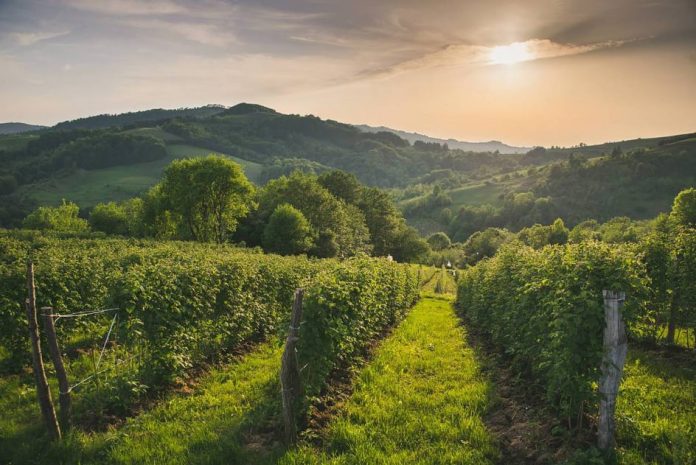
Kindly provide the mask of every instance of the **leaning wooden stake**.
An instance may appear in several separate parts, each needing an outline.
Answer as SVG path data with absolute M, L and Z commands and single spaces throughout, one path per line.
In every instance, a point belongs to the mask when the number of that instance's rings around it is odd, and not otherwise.
M 598 448 L 605 450 L 614 448 L 615 422 L 614 416 L 617 396 L 627 352 L 627 339 L 625 325 L 623 321 L 621 311 L 625 298 L 625 292 L 603 291 L 605 316 L 605 324 L 603 344 L 604 348 L 604 355 L 601 366 L 602 373 L 599 384 L 600 400 L 598 435 Z
M 28 297 L 26 301 L 26 309 L 30 336 L 32 347 L 33 368 L 37 391 L 37 395 L 42 415 L 50 434 L 53 439 L 61 439 L 61 432 L 56 417 L 55 409 L 53 404 L 43 363 L 37 317 L 35 288 L 34 279 L 33 264 L 30 260 L 27 264 L 27 281 Z
M 302 388 L 300 378 L 300 372 L 296 355 L 296 343 L 299 338 L 299 330 L 302 314 L 302 307 L 303 289 L 296 289 L 295 294 L 290 326 L 284 352 L 282 357 L 280 379 L 281 385 L 283 417 L 285 433 L 285 439 L 288 444 L 294 444 L 297 440 L 297 427 L 296 420 L 302 396 Z
M 57 339 L 54 322 L 53 311 L 52 307 L 43 307 L 42 311 L 44 319 L 44 326 L 46 333 L 50 355 L 55 368 L 59 386 L 60 424 L 64 431 L 69 429 L 71 424 L 71 401 L 70 388 Z

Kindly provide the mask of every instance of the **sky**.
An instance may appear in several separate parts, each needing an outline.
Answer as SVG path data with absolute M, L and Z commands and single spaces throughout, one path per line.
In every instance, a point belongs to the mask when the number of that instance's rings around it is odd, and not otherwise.
M 512 145 L 573 145 L 696 131 L 696 0 L 351 0 L 237 0 L 151 0 L 0 0 L 0 122 L 15 121 L 49 125 L 83 116 L 158 108 L 175 108 L 215 104 L 258 103 L 285 113 L 311 114 L 348 123 L 382 126 L 469 141 L 501 140 Z

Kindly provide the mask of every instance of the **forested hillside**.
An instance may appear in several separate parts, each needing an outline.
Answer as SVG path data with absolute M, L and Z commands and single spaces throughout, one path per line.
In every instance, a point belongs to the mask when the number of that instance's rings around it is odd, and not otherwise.
M 141 195 L 159 181 L 165 167 L 175 159 L 217 152 L 239 162 L 250 180 L 259 185 L 297 170 L 317 175 L 336 168 L 355 174 L 363 184 L 391 189 L 409 221 L 423 233 L 444 232 L 459 241 L 486 227 L 504 227 L 515 231 L 537 223 L 547 224 L 560 216 L 570 226 L 591 217 L 602 221 L 621 214 L 633 218 L 648 218 L 668 209 L 673 196 L 681 189 L 695 184 L 696 138 L 692 135 L 645 139 L 570 148 L 536 148 L 523 155 L 462 151 L 437 142 L 410 142 L 391 132 L 364 132 L 353 126 L 311 116 L 287 115 L 259 105 L 240 104 L 230 108 L 213 105 L 198 108 L 171 110 L 158 109 L 115 115 L 102 115 L 64 122 L 38 132 L 0 136 L 0 226 L 16 226 L 27 213 L 39 205 L 58 205 L 63 198 L 78 203 L 85 211 L 104 201 L 118 201 Z
M 595 219 L 601 222 L 623 216 L 635 219 L 647 219 L 669 210 L 673 198 L 680 190 L 696 184 L 696 138 L 688 135 L 680 137 L 645 140 L 623 143 L 632 150 L 624 151 L 619 144 L 563 149 L 535 149 L 519 159 L 519 163 L 538 163 L 542 164 L 462 183 L 452 182 L 451 176 L 436 182 L 398 191 L 407 218 L 423 232 L 445 231 L 455 240 L 464 240 L 473 232 L 490 227 L 506 228 L 515 231 L 538 223 L 547 224 L 560 217 L 571 227 L 587 219 Z M 418 193 L 417 187 L 424 193 L 408 198 L 413 192 Z

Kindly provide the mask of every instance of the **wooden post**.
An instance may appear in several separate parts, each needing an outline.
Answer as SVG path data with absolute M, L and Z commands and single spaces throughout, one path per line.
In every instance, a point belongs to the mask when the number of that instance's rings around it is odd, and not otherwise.
M 51 395 L 43 363 L 36 307 L 36 299 L 33 268 L 33 264 L 30 260 L 27 264 L 27 279 L 28 297 L 26 300 L 26 309 L 30 336 L 32 347 L 32 359 L 38 399 L 42 415 L 50 434 L 53 439 L 61 439 L 61 432 L 56 417 L 55 409 L 51 397 Z
M 43 307 L 42 311 L 44 319 L 44 326 L 46 333 L 49 349 L 49 353 L 55 368 L 59 386 L 60 424 L 64 431 L 69 429 L 71 424 L 71 400 L 70 389 L 66 371 L 63 363 L 61 354 L 57 339 L 54 322 L 53 311 L 52 307 Z
M 627 352 L 627 338 L 625 326 L 622 317 L 621 311 L 625 298 L 625 293 L 603 290 L 605 317 L 605 325 L 603 342 L 604 354 L 601 366 L 602 373 L 599 384 L 600 399 L 598 437 L 598 447 L 603 450 L 614 448 L 615 422 L 614 416 L 617 396 Z
M 296 343 L 299 338 L 299 330 L 302 314 L 302 309 L 303 289 L 297 289 L 295 293 L 291 321 L 287 339 L 281 363 L 281 371 L 280 375 L 281 387 L 283 417 L 286 443 L 289 445 L 294 444 L 297 440 L 297 426 L 296 421 L 302 395 L 302 388 L 300 378 L 300 373 L 296 353 Z

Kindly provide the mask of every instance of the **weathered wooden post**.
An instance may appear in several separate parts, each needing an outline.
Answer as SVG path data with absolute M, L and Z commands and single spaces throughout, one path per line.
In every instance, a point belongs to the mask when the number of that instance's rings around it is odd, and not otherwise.
M 622 318 L 621 309 L 625 300 L 625 292 L 603 290 L 605 317 L 605 325 L 603 342 L 604 354 L 601 366 L 601 376 L 599 384 L 600 399 L 598 437 L 598 447 L 603 450 L 613 448 L 615 440 L 615 421 L 614 417 L 617 397 L 622 374 L 627 352 L 627 338 L 625 325 Z
M 70 389 L 66 371 L 63 363 L 61 354 L 57 339 L 54 322 L 53 311 L 52 307 L 42 307 L 42 311 L 44 319 L 44 326 L 47 338 L 50 356 L 54 365 L 59 386 L 60 423 L 61 427 L 65 430 L 70 428 L 71 420 L 71 400 Z
M 285 437 L 287 444 L 294 444 L 297 440 L 297 425 L 296 423 L 298 411 L 302 395 L 302 389 L 300 377 L 300 373 L 296 353 L 296 343 L 299 338 L 299 330 L 302 314 L 302 309 L 303 289 L 297 289 L 295 293 L 291 321 L 287 339 L 281 363 L 281 371 L 280 375 L 282 399 L 283 419 L 284 423 Z
M 32 354 L 33 368 L 36 384 L 38 401 L 40 406 L 41 412 L 49 432 L 53 439 L 61 439 L 61 432 L 56 417 L 55 409 L 52 400 L 43 362 L 41 348 L 36 307 L 36 298 L 34 278 L 33 263 L 28 260 L 27 267 L 27 281 L 28 297 L 26 300 L 26 310 L 27 314 L 29 331 L 32 347 Z

